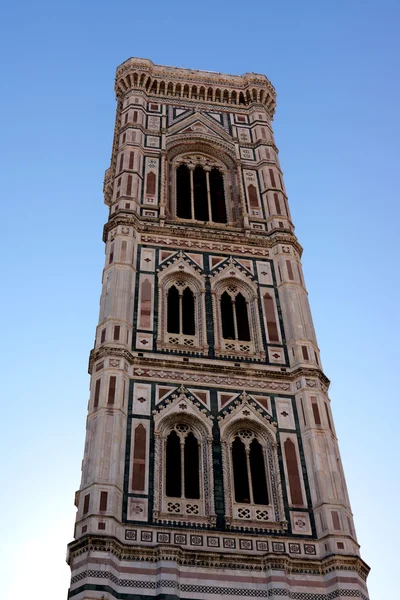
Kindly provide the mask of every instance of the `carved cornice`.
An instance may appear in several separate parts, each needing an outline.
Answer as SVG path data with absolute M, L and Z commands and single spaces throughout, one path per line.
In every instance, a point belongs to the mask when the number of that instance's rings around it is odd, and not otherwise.
M 206 363 L 183 363 L 181 357 L 176 360 L 171 359 L 169 360 L 164 359 L 162 354 L 153 357 L 141 356 L 143 357 L 136 356 L 128 350 L 118 347 L 106 346 L 96 349 L 92 349 L 90 353 L 88 370 L 91 375 L 93 364 L 100 359 L 109 356 L 117 356 L 126 360 L 129 364 L 142 369 L 154 369 L 168 371 L 193 372 L 193 374 L 200 373 L 223 377 L 230 377 L 233 384 L 236 378 L 252 380 L 272 380 L 276 382 L 291 383 L 301 377 L 317 379 L 327 388 L 331 382 L 320 369 L 314 368 L 298 368 L 293 371 L 288 370 L 283 372 L 269 370 L 265 364 L 265 369 L 257 369 L 255 365 L 246 364 L 245 367 L 238 367 L 234 375 L 231 363 L 225 365 Z
M 187 69 L 157 65 L 148 59 L 136 58 L 130 58 L 117 68 L 115 83 L 115 91 L 119 99 L 128 92 L 133 89 L 144 91 L 151 96 L 161 96 L 167 98 L 173 96 L 177 99 L 197 103 L 200 99 L 210 104 L 235 106 L 244 109 L 251 105 L 263 105 L 272 120 L 276 104 L 276 91 L 265 75 L 253 73 L 246 73 L 242 75 L 231 75 L 214 72 Z M 207 93 L 211 87 L 212 97 Z M 204 89 L 201 95 L 200 89 Z
M 274 569 L 283 570 L 288 573 L 324 575 L 336 570 L 356 572 L 365 582 L 370 570 L 369 566 L 358 556 L 342 555 L 333 555 L 319 559 L 311 559 L 296 558 L 285 554 L 279 555 L 268 553 L 261 555 L 252 555 L 225 553 L 221 551 L 210 552 L 199 550 L 194 551 L 181 548 L 158 545 L 154 547 L 124 544 L 116 538 L 92 535 L 94 536 L 85 536 L 69 544 L 67 560 L 68 564 L 73 567 L 73 562 L 75 558 L 90 552 L 104 552 L 112 554 L 119 560 L 139 560 L 145 562 L 174 561 L 180 566 L 190 566 L 227 569 L 240 569 L 266 571 Z
M 265 232 L 262 236 L 251 231 L 236 227 L 225 226 L 213 229 L 193 226 L 179 225 L 174 221 L 168 221 L 162 226 L 157 223 L 152 223 L 144 221 L 135 215 L 118 212 L 112 215 L 104 226 L 103 233 L 103 241 L 107 242 L 108 232 L 119 225 L 129 225 L 134 226 L 137 232 L 143 235 L 148 234 L 160 237 L 157 243 L 164 244 L 169 237 L 168 247 L 172 247 L 174 243 L 179 247 L 186 243 L 187 248 L 192 250 L 196 246 L 191 242 L 200 240 L 208 244 L 206 249 L 211 250 L 242 254 L 234 248 L 245 245 L 249 247 L 249 253 L 254 254 L 254 248 L 260 248 L 260 255 L 265 256 L 264 249 L 271 249 L 280 244 L 292 245 L 301 258 L 303 249 L 295 235 L 290 230 L 269 233 Z M 229 244 L 226 248 L 222 248 L 222 242 Z M 171 240 L 171 236 L 180 236 L 175 240 Z M 213 248 L 209 244 L 216 243 Z

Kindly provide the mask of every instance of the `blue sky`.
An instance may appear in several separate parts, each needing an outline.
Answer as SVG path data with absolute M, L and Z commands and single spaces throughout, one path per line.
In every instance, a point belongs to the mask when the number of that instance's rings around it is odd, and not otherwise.
M 66 544 L 72 539 L 74 516 L 73 497 L 79 486 L 88 393 L 87 361 L 96 326 L 103 259 L 102 226 L 108 215 L 102 199 L 103 174 L 109 163 L 115 113 L 113 83 L 116 66 L 131 56 L 149 57 L 156 63 L 239 74 L 249 71 L 265 73 L 277 89 L 278 104 L 274 127 L 296 232 L 304 248 L 303 264 L 325 371 L 332 382 L 330 396 L 362 554 L 372 569 L 369 581 L 371 600 L 393 598 L 396 581 L 399 527 L 394 506 L 399 495 L 397 358 L 399 290 L 397 258 L 399 142 L 399 5 L 396 1 L 276 2 L 168 2 L 138 3 L 93 1 L 61 3 L 24 1 L 3 8 L 0 30 L 2 64 L 0 101 L 3 287 L 0 303 L 3 317 L 1 352 L 3 411 L 1 422 L 2 492 L 0 497 L 2 520 L 0 569 L 4 569 L 2 599 L 13 600 L 29 593 L 30 600 L 57 600 L 66 596 L 70 576 L 64 561 Z

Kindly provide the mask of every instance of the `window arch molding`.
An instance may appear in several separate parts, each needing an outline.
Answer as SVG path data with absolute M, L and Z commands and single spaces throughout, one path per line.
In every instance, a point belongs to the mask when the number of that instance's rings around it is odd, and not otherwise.
M 159 522 L 169 522 L 167 521 L 215 524 L 214 491 L 212 452 L 212 424 L 204 422 L 194 414 L 186 414 L 174 412 L 155 423 L 155 464 L 154 509 L 153 518 Z M 168 439 L 172 432 L 176 432 L 182 449 L 185 438 L 191 433 L 197 441 L 199 465 L 198 469 L 199 483 L 198 498 L 185 498 L 185 482 L 184 451 L 183 449 L 181 468 L 182 472 L 181 489 L 181 495 L 175 497 L 167 495 L 167 480 L 168 476 L 167 449 Z M 178 398 L 178 402 L 189 402 L 183 394 Z
M 159 320 L 157 344 L 159 348 L 191 352 L 202 353 L 208 350 L 207 339 L 205 305 L 205 283 L 183 260 L 181 264 L 173 265 L 173 270 L 160 274 L 158 283 L 159 299 Z M 168 297 L 173 287 L 178 293 L 179 297 L 177 310 L 179 310 L 178 321 L 185 308 L 182 304 L 182 298 L 185 290 L 190 290 L 193 298 L 193 320 L 194 330 L 191 334 L 182 326 L 183 322 L 180 318 L 178 330 L 168 331 L 169 317 L 168 313 L 169 305 Z
M 261 336 L 261 331 L 258 307 L 258 301 L 257 290 L 254 284 L 249 280 L 243 281 L 243 275 L 235 269 L 231 270 L 234 275 L 223 275 L 222 278 L 212 282 L 212 297 L 215 343 L 215 349 L 217 353 L 230 356 L 251 356 L 258 359 L 265 359 L 265 352 Z M 236 304 L 236 299 L 240 296 L 244 299 L 247 315 L 249 335 L 249 339 L 240 339 L 241 336 L 240 327 L 238 323 L 239 314 L 236 305 L 233 309 L 233 319 L 237 321 L 234 325 L 234 335 L 230 336 L 231 340 L 224 337 L 224 325 L 223 304 L 227 294 Z M 244 310 L 242 301 L 242 311 Z
M 223 481 L 224 489 L 226 522 L 227 526 L 254 529 L 272 528 L 281 529 L 286 527 L 278 454 L 278 447 L 275 428 L 267 422 L 261 422 L 258 417 L 249 418 L 239 415 L 231 422 L 221 426 L 221 444 L 223 467 Z M 250 493 L 251 497 L 246 502 L 236 500 L 235 493 L 235 467 L 232 449 L 234 442 L 238 439 L 244 443 L 247 461 L 249 488 L 253 485 L 253 489 Z M 262 504 L 254 493 L 254 480 L 252 480 L 249 450 L 254 439 L 261 446 L 265 472 L 265 479 L 267 491 L 267 504 Z M 247 414 L 255 411 L 248 409 Z
M 223 139 L 215 137 L 210 144 L 210 137 L 208 133 L 192 132 L 188 134 L 174 136 L 172 140 L 167 140 L 167 161 L 166 180 L 168 191 L 168 199 L 166 209 L 166 218 L 177 219 L 177 202 L 176 171 L 180 164 L 189 161 L 190 157 L 198 157 L 207 164 L 218 169 L 222 173 L 227 224 L 234 226 L 242 221 L 243 210 L 240 206 L 239 185 L 234 147 Z M 211 223 L 216 226 L 223 226 L 224 223 Z M 191 161 L 196 166 L 196 159 Z
M 234 213 L 229 199 L 231 186 L 229 172 L 223 162 L 210 155 L 199 152 L 189 152 L 178 156 L 171 162 L 171 171 L 172 211 L 175 218 L 199 222 L 204 222 L 215 225 L 225 225 L 234 221 Z

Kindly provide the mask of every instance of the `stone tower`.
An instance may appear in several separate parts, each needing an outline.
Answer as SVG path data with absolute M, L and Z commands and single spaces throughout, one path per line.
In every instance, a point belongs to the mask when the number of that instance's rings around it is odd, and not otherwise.
M 95 345 L 90 357 L 91 382 L 81 486 L 76 495 L 77 514 L 74 541 L 69 545 L 68 558 L 72 573 L 69 597 L 77 600 L 102 599 L 142 600 L 146 598 L 212 600 L 223 596 L 330 600 L 338 598 L 368 598 L 366 580 L 369 569 L 360 557 L 328 396 L 329 381 L 323 372 L 300 261 L 302 250 L 294 232 L 271 124 L 275 107 L 275 90 L 265 76 L 253 73 L 235 76 L 154 65 L 150 60 L 131 58 L 118 68 L 116 78 L 117 110 L 111 165 L 105 174 L 104 195 L 110 214 L 104 229 L 106 255 Z

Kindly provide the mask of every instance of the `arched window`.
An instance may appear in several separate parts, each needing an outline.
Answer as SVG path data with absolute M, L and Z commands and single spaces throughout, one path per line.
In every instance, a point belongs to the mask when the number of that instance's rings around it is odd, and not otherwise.
M 182 405 L 186 406 L 192 399 L 182 392 L 180 395 L 172 394 L 169 407 L 154 416 L 155 437 L 154 442 L 154 483 L 153 516 L 156 521 L 163 523 L 180 522 L 215 525 L 216 520 L 214 498 L 213 455 L 212 448 L 212 423 L 200 411 L 193 407 L 198 414 L 188 414 L 189 411 L 182 412 Z
M 179 289 L 174 285 L 169 288 L 167 295 L 167 332 L 182 335 L 195 336 L 195 299 L 192 290 L 187 286 L 182 290 L 183 285 Z
M 197 439 L 188 425 L 178 423 L 172 431 L 168 435 L 166 447 L 166 471 L 165 475 L 166 487 L 166 496 L 171 498 L 200 499 L 199 445 Z
M 234 481 L 235 501 L 242 503 L 250 503 L 250 492 L 246 456 L 245 445 L 237 436 L 232 443 L 232 461 Z
M 199 461 L 198 442 L 191 431 L 185 438 L 184 451 L 184 487 L 185 497 L 189 499 L 200 499 L 199 476 Z
M 191 219 L 204 222 L 227 223 L 227 212 L 226 208 L 223 176 L 220 170 L 215 167 L 211 168 L 208 166 L 204 167 L 198 164 L 196 166 L 184 164 L 180 164 L 176 170 L 176 214 L 179 218 L 186 219 Z
M 199 354 L 207 351 L 207 335 L 205 309 L 205 291 L 202 279 L 193 274 L 179 270 L 185 267 L 181 264 L 174 264 L 167 267 L 165 271 L 159 277 L 159 288 L 160 292 L 158 306 L 159 310 L 157 334 L 157 349 L 165 349 L 169 352 L 182 352 L 183 348 L 188 352 Z
M 225 223 L 227 222 L 227 218 L 225 202 L 224 188 L 223 177 L 221 173 L 217 168 L 213 168 L 210 173 L 209 178 L 209 182 L 211 201 L 212 222 Z
M 245 298 L 240 292 L 235 295 L 226 291 L 222 294 L 220 303 L 221 311 L 222 331 L 224 339 L 229 339 L 241 341 L 251 341 L 247 305 Z
M 251 431 L 246 430 L 238 432 L 232 443 L 231 449 L 232 457 L 232 464 L 234 484 L 234 494 L 235 502 L 247 504 L 265 505 L 269 504 L 267 484 L 267 479 L 264 455 L 262 446 Z
M 176 287 L 172 286 L 168 291 L 167 302 L 167 331 L 170 333 L 180 333 L 180 316 L 179 312 L 180 308 L 180 300 L 179 293 Z
M 257 408 L 251 409 L 251 400 L 242 413 L 244 418 L 240 418 L 238 414 L 227 416 L 220 426 L 222 463 L 224 467 L 223 472 L 223 481 L 225 504 L 225 518 L 230 527 L 239 528 L 243 526 L 258 530 L 268 528 L 272 525 L 274 529 L 282 529 L 282 521 L 285 521 L 285 510 L 281 493 L 280 472 L 280 464 L 278 455 L 277 432 L 275 425 L 270 422 L 263 422 L 257 414 Z M 248 402 L 249 398 L 245 392 L 240 397 L 241 401 Z
M 191 181 L 189 168 L 185 164 L 180 164 L 176 171 L 177 201 L 177 216 L 184 219 L 191 219 Z
M 180 440 L 178 434 L 173 429 L 167 438 L 166 453 L 166 495 L 169 497 L 181 497 L 182 490 L 181 479 L 181 455 Z

